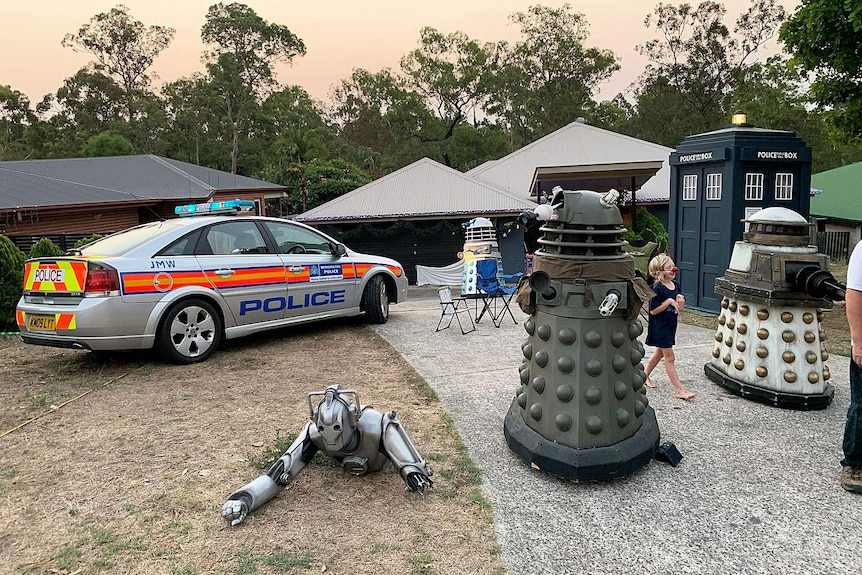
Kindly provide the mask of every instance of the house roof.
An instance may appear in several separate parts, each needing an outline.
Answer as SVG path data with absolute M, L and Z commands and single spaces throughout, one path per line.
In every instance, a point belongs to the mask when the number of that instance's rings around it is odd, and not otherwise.
M 862 162 L 855 163 L 812 175 L 811 186 L 823 192 L 812 196 L 810 202 L 810 215 L 862 222 L 862 203 L 858 202 L 862 194 Z
M 380 220 L 414 216 L 437 217 L 456 215 L 477 215 L 514 214 L 535 208 L 536 204 L 526 199 L 515 197 L 488 184 L 427 158 L 426 157 L 324 204 L 295 217 L 296 220 L 310 222 L 361 220 Z
M 209 198 L 213 193 L 223 190 L 285 190 L 282 186 L 251 178 L 152 155 L 12 161 L 0 162 L 0 209 L 9 209 L 151 200 L 197 200 Z
M 487 162 L 471 170 L 466 174 L 522 199 L 529 199 L 532 192 L 531 185 L 536 169 L 557 166 L 581 166 L 599 164 L 658 161 L 664 162 L 661 169 L 637 191 L 638 201 L 665 201 L 669 200 L 670 180 L 669 156 L 675 149 L 641 140 L 589 125 L 581 121 L 576 121 L 494 162 Z

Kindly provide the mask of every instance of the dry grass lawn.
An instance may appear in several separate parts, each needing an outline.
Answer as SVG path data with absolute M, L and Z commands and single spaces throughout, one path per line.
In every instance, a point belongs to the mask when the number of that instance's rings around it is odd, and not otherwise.
M 493 513 L 480 490 L 481 480 L 447 414 L 424 382 L 390 346 L 359 320 L 320 324 L 229 342 L 208 361 L 194 366 L 167 366 L 144 353 L 96 354 L 23 345 L 17 337 L 0 337 L 0 465 L 0 573 L 20 574 L 93 573 L 175 574 L 231 573 L 472 574 L 503 573 L 493 530 Z M 306 394 L 336 383 L 358 390 L 361 401 L 381 410 L 395 409 L 417 447 L 434 468 L 435 487 L 424 497 L 407 492 L 391 465 L 366 477 L 350 477 L 338 467 L 313 462 L 287 490 L 232 529 L 219 515 L 226 494 L 264 472 L 252 464 L 276 450 L 277 438 L 299 431 L 308 419 Z M 55 410 L 50 408 L 79 397 Z

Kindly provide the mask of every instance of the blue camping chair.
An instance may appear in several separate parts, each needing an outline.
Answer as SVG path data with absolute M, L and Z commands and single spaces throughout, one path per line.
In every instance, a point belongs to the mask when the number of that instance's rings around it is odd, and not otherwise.
M 515 324 L 518 323 L 511 312 L 510 303 L 517 289 L 517 284 L 512 286 L 506 285 L 505 281 L 520 278 L 524 274 L 498 274 L 498 261 L 494 259 L 478 260 L 476 266 L 478 292 L 483 302 L 483 310 L 477 314 L 476 321 L 478 322 L 487 311 L 495 326 L 499 328 L 507 312 Z

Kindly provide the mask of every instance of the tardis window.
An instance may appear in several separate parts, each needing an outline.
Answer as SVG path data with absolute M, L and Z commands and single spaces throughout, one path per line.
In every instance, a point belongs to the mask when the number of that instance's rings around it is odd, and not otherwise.
M 722 173 L 707 173 L 706 192 L 706 200 L 721 200 L 722 177 Z
M 697 180 L 697 174 L 683 176 L 682 195 L 682 200 L 696 200 Z
M 793 196 L 792 192 L 793 182 L 793 173 L 777 173 L 775 181 L 775 200 L 791 200 Z
M 746 173 L 745 194 L 745 200 L 750 200 L 761 201 L 763 198 L 764 176 L 762 173 Z

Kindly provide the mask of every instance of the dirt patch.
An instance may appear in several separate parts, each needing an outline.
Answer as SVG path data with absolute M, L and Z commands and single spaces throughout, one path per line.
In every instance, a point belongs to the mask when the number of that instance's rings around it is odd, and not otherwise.
M 502 573 L 490 507 L 480 491 L 480 478 L 448 416 L 425 383 L 393 349 L 367 327 L 349 319 L 229 342 L 208 361 L 194 366 L 165 366 L 144 353 L 100 354 L 27 346 L 16 337 L 0 338 L 0 434 L 37 418 L 0 438 L 0 573 L 119 573 L 154 574 L 326 572 L 331 573 Z M 312 462 L 291 486 L 236 527 L 227 527 L 219 513 L 226 494 L 264 472 L 252 464 L 287 434 L 299 432 L 308 418 L 307 393 L 335 383 L 358 390 L 361 401 L 382 410 L 395 409 L 417 447 L 434 469 L 435 486 L 424 498 L 406 490 L 391 465 L 366 477 L 350 477 L 338 467 Z

